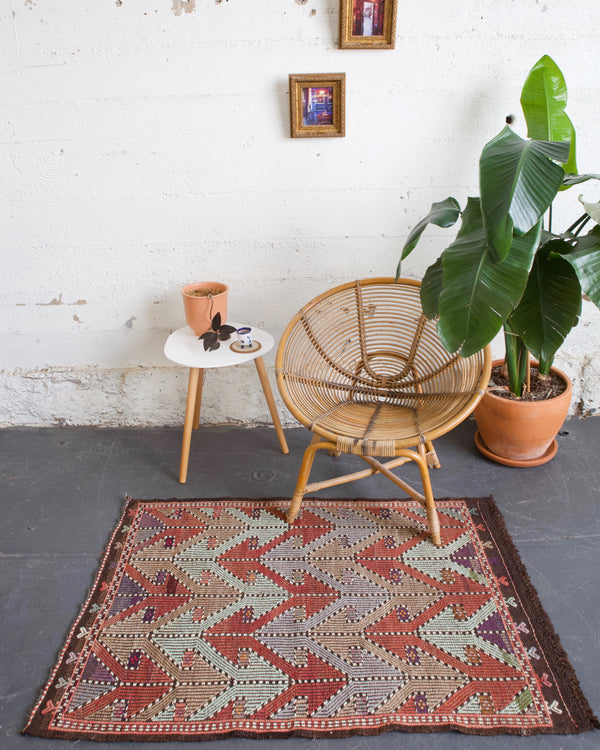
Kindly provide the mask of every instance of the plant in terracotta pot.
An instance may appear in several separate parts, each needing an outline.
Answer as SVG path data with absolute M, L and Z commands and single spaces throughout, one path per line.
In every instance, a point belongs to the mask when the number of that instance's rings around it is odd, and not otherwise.
M 219 313 L 223 321 L 227 321 L 227 303 L 229 287 L 221 282 L 197 282 L 185 285 L 181 290 L 183 299 L 186 322 L 196 335 L 200 336 L 211 329 L 214 316 Z
M 426 271 L 421 288 L 421 300 L 426 316 L 437 319 L 438 332 L 446 349 L 466 357 L 484 347 L 503 329 L 506 353 L 499 381 L 486 394 L 475 411 L 479 429 L 476 441 L 481 451 L 495 460 L 514 465 L 534 465 L 551 459 L 557 446 L 554 438 L 569 410 L 570 383 L 566 375 L 552 367 L 555 354 L 579 318 L 583 293 L 600 307 L 600 249 L 599 204 L 583 203 L 583 212 L 564 232 L 556 233 L 552 223 L 552 204 L 563 190 L 600 175 L 578 175 L 575 160 L 575 130 L 565 111 L 567 88 L 561 72 L 551 57 L 543 56 L 529 72 L 520 98 L 528 129 L 527 139 L 521 137 L 508 125 L 482 149 L 479 164 L 480 197 L 469 197 L 464 210 L 452 196 L 432 206 L 428 215 L 415 226 L 406 240 L 396 274 L 400 276 L 400 263 L 413 250 L 428 223 L 448 228 L 460 220 L 460 228 L 454 240 Z M 543 427 L 534 412 L 538 405 L 551 412 L 558 404 L 562 407 L 550 420 L 549 434 L 531 448 L 525 445 L 529 437 L 539 437 Z M 564 381 L 564 394 L 552 399 L 555 380 Z M 507 421 L 507 436 L 499 435 L 503 421 Z M 530 366 L 530 354 L 537 360 L 535 372 Z M 538 401 L 533 392 L 541 389 L 543 397 Z M 522 417 L 522 423 L 512 421 L 516 412 Z M 502 416 L 506 406 L 510 413 L 508 419 Z

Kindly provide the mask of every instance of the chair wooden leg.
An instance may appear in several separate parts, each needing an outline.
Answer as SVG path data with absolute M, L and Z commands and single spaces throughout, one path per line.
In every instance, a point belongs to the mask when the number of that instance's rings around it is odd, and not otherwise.
M 395 460 L 386 464 L 382 464 L 372 457 L 365 456 L 360 457 L 373 468 L 373 473 L 378 472 L 382 474 L 399 487 L 411 497 L 424 505 L 426 501 L 424 496 L 422 495 L 390 470 L 389 466 L 396 464 Z M 411 450 L 406 451 L 407 460 L 412 460 L 418 462 L 421 460 L 415 452 Z
M 421 460 L 416 461 L 420 472 L 426 503 L 425 508 L 431 537 L 434 545 L 438 547 L 444 546 L 441 539 L 439 519 L 432 490 L 425 447 L 421 445 L 419 447 L 419 455 Z
M 432 442 L 428 441 L 425 445 L 427 453 L 426 454 L 427 461 L 429 468 L 441 469 L 441 465 L 434 447 Z
M 310 444 L 305 451 L 303 457 L 297 481 L 295 490 L 292 497 L 290 508 L 287 515 L 287 523 L 292 524 L 299 512 L 312 466 L 315 458 L 316 452 L 322 445 L 321 438 L 315 434 Z M 321 446 L 316 445 L 321 442 Z
M 198 383 L 200 371 L 199 368 L 190 368 L 189 377 L 185 419 L 184 426 L 179 478 L 179 482 L 183 484 L 187 479 L 187 474 L 189 459 L 191 438 L 195 411 L 195 405 L 198 388 Z
M 289 450 L 277 410 L 269 382 L 264 362 L 262 357 L 256 357 L 254 361 L 263 390 L 280 445 L 283 453 L 288 454 Z
M 200 368 L 199 371 L 195 405 L 193 421 L 193 429 L 199 429 L 200 416 L 202 393 L 204 378 L 204 369 Z

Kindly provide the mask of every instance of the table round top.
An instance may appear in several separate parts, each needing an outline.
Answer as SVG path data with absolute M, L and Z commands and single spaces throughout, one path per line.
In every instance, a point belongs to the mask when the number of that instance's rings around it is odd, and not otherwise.
M 247 352 L 235 352 L 231 350 L 230 345 L 237 340 L 234 333 L 229 340 L 220 342 L 220 348 L 214 351 L 205 351 L 203 343 L 187 325 L 170 334 L 165 344 L 164 354 L 170 360 L 186 367 L 202 369 L 224 367 L 243 363 L 264 355 L 274 346 L 274 339 L 269 333 L 259 328 L 252 326 L 252 340 L 261 344 L 259 349 Z M 229 325 L 239 328 L 239 324 L 228 321 Z

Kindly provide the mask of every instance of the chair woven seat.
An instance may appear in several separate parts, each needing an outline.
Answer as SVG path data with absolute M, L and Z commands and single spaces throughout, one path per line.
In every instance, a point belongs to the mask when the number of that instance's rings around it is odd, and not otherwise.
M 479 401 L 489 378 L 491 359 L 489 347 L 468 359 L 449 354 L 439 340 L 435 323 L 424 316 L 420 300 L 420 283 L 412 280 L 368 279 L 339 286 L 312 300 L 296 314 L 284 332 L 277 353 L 276 370 L 278 386 L 284 401 L 295 418 L 322 440 L 318 447 L 363 456 L 403 457 L 408 460 L 419 454 L 406 450 L 420 446 L 432 453 L 431 441 L 447 432 L 468 416 Z M 311 485 L 301 493 L 313 490 Z

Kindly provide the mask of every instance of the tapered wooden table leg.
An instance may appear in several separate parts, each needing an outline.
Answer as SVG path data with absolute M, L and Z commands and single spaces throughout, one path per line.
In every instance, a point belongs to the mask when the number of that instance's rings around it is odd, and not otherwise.
M 268 379 L 264 362 L 262 357 L 256 357 L 254 361 L 259 377 L 267 402 L 271 416 L 282 451 L 285 454 L 289 453 L 289 449 L 287 443 L 279 417 L 274 399 Z
M 193 429 L 198 429 L 199 427 L 201 406 L 203 383 L 204 381 L 204 369 L 199 368 L 198 384 L 197 385 L 195 405 L 193 421 Z
M 200 368 L 190 368 L 185 418 L 183 436 L 179 480 L 182 484 L 186 482 L 190 450 L 191 437 L 194 421 L 195 410 L 199 379 L 200 372 Z

